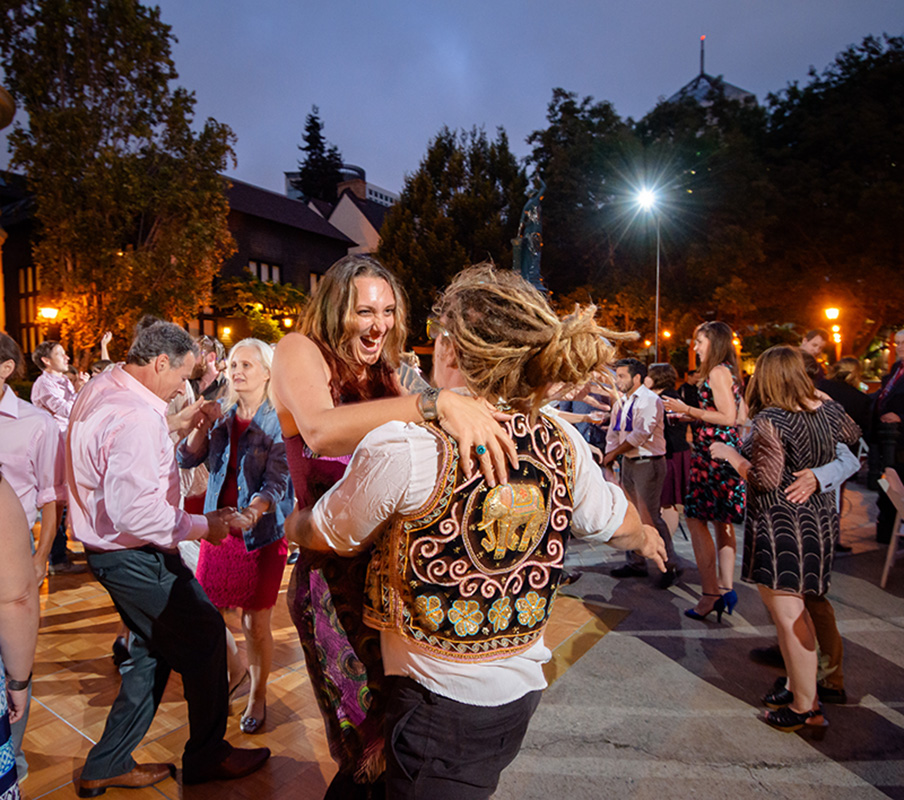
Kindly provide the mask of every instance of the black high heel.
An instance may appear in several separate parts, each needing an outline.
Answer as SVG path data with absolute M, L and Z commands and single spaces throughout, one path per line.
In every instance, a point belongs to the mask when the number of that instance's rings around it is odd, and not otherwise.
M 784 732 L 794 732 L 800 730 L 804 730 L 817 740 L 823 739 L 828 727 L 828 722 L 824 716 L 822 707 L 820 703 L 817 708 L 803 713 L 794 712 L 788 705 L 766 713 L 764 718 L 766 723 L 775 728 Z
M 704 614 L 700 614 L 693 608 L 685 610 L 684 614 L 689 618 L 699 621 L 705 620 L 709 613 L 716 612 L 717 622 L 721 623 L 721 619 L 725 609 L 725 602 L 724 597 L 720 594 L 712 594 L 703 592 L 703 596 L 712 597 L 716 597 L 717 599 L 710 610 Z

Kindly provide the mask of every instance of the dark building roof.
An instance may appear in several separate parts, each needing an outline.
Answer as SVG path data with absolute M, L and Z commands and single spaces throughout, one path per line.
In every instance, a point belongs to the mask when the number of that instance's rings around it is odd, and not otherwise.
M 714 77 L 702 72 L 696 77 L 670 97 L 666 102 L 675 103 L 690 99 L 702 106 L 711 105 L 710 95 L 714 92 L 724 92 L 726 99 L 733 100 L 743 103 L 756 103 L 756 96 L 752 93 L 725 81 L 720 77 Z
M 313 205 L 315 209 L 324 219 L 328 219 L 334 208 L 334 205 L 324 200 L 318 198 L 314 198 L 307 202 L 309 206 Z
M 304 202 L 230 178 L 231 185 L 227 192 L 228 203 L 233 210 L 273 221 L 350 244 L 354 242 L 308 207 Z

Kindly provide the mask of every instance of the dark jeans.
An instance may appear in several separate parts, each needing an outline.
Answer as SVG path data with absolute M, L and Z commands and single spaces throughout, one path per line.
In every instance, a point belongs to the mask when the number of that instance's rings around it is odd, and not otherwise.
M 54 535 L 54 539 L 49 554 L 49 562 L 51 565 L 58 566 L 66 564 L 69 559 L 67 548 L 68 542 L 66 528 L 67 530 L 68 506 L 64 504 L 57 504 L 59 520 L 57 530 Z
M 408 677 L 397 677 L 392 680 L 386 718 L 386 795 L 393 800 L 486 800 L 495 791 L 501 771 L 517 756 L 531 717 L 539 704 L 542 692 L 536 690 L 506 705 L 485 707 L 464 704 L 433 693 Z
M 88 553 L 87 561 L 96 578 L 109 593 L 124 623 L 130 628 L 130 658 L 120 666 L 122 685 L 108 716 L 103 735 L 89 753 L 82 775 L 87 780 L 105 779 L 131 771 L 136 766 L 132 755 L 150 726 L 172 669 L 182 676 L 184 694 L 188 704 L 189 736 L 183 756 L 183 771 L 197 771 L 221 761 L 231 751 L 224 739 L 228 715 L 225 624 L 177 553 L 169 554 L 150 547 L 101 553 Z

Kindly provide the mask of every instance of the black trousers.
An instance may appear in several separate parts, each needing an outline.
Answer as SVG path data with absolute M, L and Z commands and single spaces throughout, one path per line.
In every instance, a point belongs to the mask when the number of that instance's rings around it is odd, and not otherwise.
M 222 760 L 232 750 L 224 740 L 228 714 L 228 686 L 225 623 L 179 555 L 148 548 L 88 554 L 87 561 L 96 578 L 109 593 L 124 623 L 130 628 L 130 658 L 120 666 L 122 685 L 108 716 L 102 737 L 89 753 L 82 775 L 87 780 L 105 779 L 131 771 L 136 766 L 132 754 L 150 727 L 172 669 L 181 674 L 188 707 L 189 735 L 183 756 L 183 771 L 197 771 Z
M 433 693 L 408 677 L 397 677 L 392 680 L 386 716 L 386 797 L 395 800 L 485 800 L 495 791 L 501 772 L 518 754 L 531 717 L 539 704 L 542 692 L 536 690 L 506 705 L 485 707 L 464 704 Z

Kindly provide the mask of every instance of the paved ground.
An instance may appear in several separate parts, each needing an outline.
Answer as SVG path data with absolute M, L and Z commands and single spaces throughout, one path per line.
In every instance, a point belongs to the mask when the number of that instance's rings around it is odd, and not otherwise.
M 722 800 L 751 798 L 826 799 L 904 797 L 904 559 L 893 568 L 887 592 L 877 586 L 887 548 L 874 542 L 875 494 L 856 485 L 846 493 L 842 540 L 854 545 L 854 554 L 837 558 L 830 593 L 846 648 L 845 668 L 849 705 L 826 707 L 830 726 L 824 742 L 776 731 L 763 723 L 760 699 L 779 673 L 749 661 L 749 648 L 773 642 L 774 629 L 753 585 L 736 584 L 740 600 L 733 616 L 702 623 L 685 618 L 682 611 L 695 603 L 701 591 L 690 545 L 678 532 L 675 543 L 687 566 L 682 583 L 663 592 L 644 579 L 613 580 L 607 573 L 623 556 L 607 548 L 590 549 L 578 543 L 569 554 L 569 563 L 584 573 L 568 590 L 587 601 L 631 610 L 621 623 L 593 647 L 545 693 L 518 758 L 503 775 L 495 800 L 634 798 L 685 798 Z

